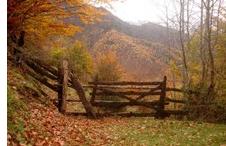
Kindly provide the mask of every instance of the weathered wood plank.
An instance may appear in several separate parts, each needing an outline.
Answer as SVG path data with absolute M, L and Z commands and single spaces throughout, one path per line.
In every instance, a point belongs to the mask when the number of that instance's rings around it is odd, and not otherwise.
M 160 82 L 140 82 L 126 81 L 122 81 L 118 82 L 96 82 L 98 83 L 93 82 L 89 82 L 89 84 L 95 85 L 93 84 L 104 85 L 119 85 L 123 86 L 134 85 L 142 85 L 140 86 L 149 85 L 159 85 L 162 83 Z
M 58 92 L 58 86 L 55 86 L 48 82 L 47 78 L 40 76 L 32 71 L 30 69 L 26 68 L 26 73 L 27 73 L 32 77 L 38 81 L 46 86 L 52 90 L 56 92 Z
M 92 106 L 88 100 L 87 99 L 85 95 L 85 93 L 82 86 L 74 74 L 75 73 L 72 73 L 70 74 L 71 78 L 72 84 L 77 93 L 79 97 L 82 102 L 82 104 L 83 104 L 86 111 L 88 115 L 92 117 L 92 118 L 96 118 L 96 114 Z
M 182 103 L 183 104 L 188 103 L 184 100 L 180 100 L 168 98 L 164 99 L 169 102 L 178 103 Z
M 167 87 L 166 90 L 167 91 L 171 91 L 180 92 L 184 92 L 180 89 L 176 88 L 171 88 Z
M 91 103 L 94 102 L 96 95 L 96 93 L 98 86 L 99 85 L 95 84 L 94 85 L 91 97 L 90 101 Z M 96 75 L 94 81 L 95 83 L 98 82 L 98 75 Z
M 143 94 L 139 94 L 141 95 L 135 99 L 138 100 L 139 100 L 145 97 L 145 96 L 152 95 L 156 93 L 156 91 L 160 90 L 162 88 L 159 86 L 155 88 L 151 88 L 150 91 L 142 93 Z M 160 94 L 157 95 L 160 95 L 161 93 L 161 92 L 157 92 L 160 93 Z
M 55 67 L 50 65 L 39 59 L 35 58 L 29 58 L 26 60 L 31 60 L 39 65 L 43 68 L 48 71 L 52 74 L 56 76 L 58 76 L 58 71 L 56 67 L 55 69 Z
M 57 80 L 57 76 L 50 74 L 49 72 L 42 68 L 40 66 L 33 62 L 28 60 L 25 60 L 25 63 L 37 73 L 41 75 L 45 76 L 53 80 Z
M 63 60 L 58 70 L 59 72 L 59 81 L 60 85 L 58 91 L 58 107 L 60 112 L 65 113 L 66 111 L 67 103 L 66 105 L 67 101 L 67 93 L 69 73 L 68 62 L 67 60 Z
M 166 84 L 167 78 L 165 75 L 163 81 L 161 84 L 161 92 L 160 96 L 158 109 L 157 112 L 157 118 L 164 118 L 166 116 L 165 113 L 164 108 L 165 110 L 165 105 L 166 91 Z
M 114 86 L 102 85 L 98 85 L 98 89 L 112 89 L 127 90 L 150 90 L 154 88 L 150 87 L 146 87 L 138 86 L 132 86 L 131 84 L 131 87 L 123 86 L 116 86 L 118 85 Z M 95 86 L 93 85 L 83 85 L 83 88 L 92 88 Z
M 107 101 L 99 100 L 92 103 L 93 106 L 106 107 L 116 107 L 131 106 L 143 106 L 151 108 L 155 108 L 157 105 L 158 107 L 159 101 L 142 102 L 132 101 L 128 102 L 118 101 Z M 167 104 L 169 103 L 164 103 Z
M 144 92 L 130 91 L 120 91 L 122 92 L 118 91 L 114 91 L 108 92 L 105 90 L 104 91 L 100 92 L 102 91 L 99 91 L 95 94 L 98 96 L 104 95 L 107 96 L 107 95 L 110 96 L 117 96 L 132 95 L 138 95 L 145 94 L 145 96 L 152 95 L 159 95 L 162 93 L 160 92 Z M 92 93 L 91 94 L 92 96 Z
M 111 91 L 111 90 L 107 90 L 107 89 L 101 89 L 102 92 L 104 92 L 105 94 L 110 95 L 110 94 L 114 94 L 114 96 L 118 96 L 124 99 L 125 99 L 130 101 L 136 101 L 133 99 L 129 97 L 127 97 L 127 96 L 120 93 L 119 92 Z M 113 96 L 113 95 L 112 96 Z

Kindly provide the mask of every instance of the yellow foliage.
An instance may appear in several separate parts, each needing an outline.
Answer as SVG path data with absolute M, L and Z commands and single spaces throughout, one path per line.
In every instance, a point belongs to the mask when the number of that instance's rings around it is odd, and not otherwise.
M 58 43 L 57 41 L 55 45 L 54 45 L 49 53 L 50 55 L 50 59 L 52 64 L 58 64 L 63 58 L 68 60 L 70 65 L 70 69 L 71 69 L 76 73 L 77 77 L 82 78 L 87 76 L 85 75 L 90 75 L 93 71 L 93 63 L 92 58 L 88 51 L 86 50 L 85 46 L 82 42 L 78 41 L 76 41 L 71 45 L 67 47 L 62 47 L 62 45 L 60 39 Z

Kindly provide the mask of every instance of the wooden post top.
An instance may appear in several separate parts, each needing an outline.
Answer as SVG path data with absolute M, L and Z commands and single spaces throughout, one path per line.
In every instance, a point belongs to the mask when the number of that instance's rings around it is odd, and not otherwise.
M 167 76 L 164 76 L 164 81 L 168 80 L 167 79 Z

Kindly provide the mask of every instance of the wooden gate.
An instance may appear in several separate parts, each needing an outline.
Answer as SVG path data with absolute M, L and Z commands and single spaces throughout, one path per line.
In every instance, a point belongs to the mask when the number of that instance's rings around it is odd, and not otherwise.
M 98 81 L 97 77 L 94 82 L 89 82 L 89 83 L 93 88 L 91 95 L 90 103 L 94 106 L 101 107 L 107 107 L 118 108 L 128 106 L 141 106 L 153 109 L 156 111 L 155 117 L 163 118 L 168 115 L 164 112 L 165 106 L 169 103 L 165 102 L 166 96 L 166 87 L 167 77 L 165 76 L 163 80 L 164 81 L 154 82 L 133 82 L 129 81 L 113 82 L 104 82 Z M 117 97 L 121 99 L 122 100 L 117 101 L 111 100 L 101 100 L 97 98 L 102 96 L 106 96 Z M 147 100 L 149 99 L 144 100 L 145 98 L 146 97 L 151 98 L 151 96 L 158 96 L 158 100 Z

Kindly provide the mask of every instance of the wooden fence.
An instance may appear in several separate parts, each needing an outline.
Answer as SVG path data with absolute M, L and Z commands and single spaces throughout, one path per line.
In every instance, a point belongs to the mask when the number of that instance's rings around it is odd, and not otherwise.
M 10 51 L 8 57 L 12 59 L 17 64 L 21 64 L 25 71 L 27 73 L 41 83 L 46 86 L 50 89 L 58 93 L 58 108 L 60 112 L 64 113 L 66 112 L 67 102 L 69 102 L 67 99 L 67 95 L 68 87 L 75 89 L 86 111 L 86 114 L 93 118 L 97 117 L 93 106 L 111 106 L 115 107 L 126 106 L 142 106 L 151 108 L 156 110 L 156 117 L 164 118 L 170 114 L 174 114 L 185 113 L 182 111 L 169 111 L 165 110 L 165 106 L 169 102 L 182 103 L 186 103 L 180 100 L 170 99 L 166 97 L 166 91 L 173 91 L 182 92 L 178 89 L 167 88 L 167 79 L 168 78 L 164 77 L 163 81 L 157 82 L 101 82 L 97 79 L 89 85 L 93 90 L 91 94 L 91 98 L 89 102 L 85 95 L 84 88 L 76 77 L 75 73 L 70 68 L 67 60 L 62 60 L 62 63 L 58 67 L 49 65 L 44 62 L 40 60 L 29 57 L 26 56 L 19 48 L 23 47 L 24 43 L 24 33 L 21 33 L 18 43 L 16 43 L 16 47 L 13 47 L 13 52 Z M 128 101 L 125 102 L 105 101 L 97 101 L 95 96 L 117 96 Z M 146 101 L 141 101 L 146 97 L 155 95 L 159 96 L 159 100 L 153 101 L 148 102 Z
M 162 81 L 156 82 L 133 82 L 129 81 L 113 82 L 101 82 L 96 78 L 93 82 L 89 82 L 88 86 L 82 85 L 76 77 L 75 73 L 71 70 L 67 61 L 68 60 L 62 60 L 62 63 L 58 67 L 49 65 L 42 61 L 37 59 L 31 58 L 27 58 L 23 55 L 23 67 L 26 73 L 27 73 L 41 83 L 46 86 L 53 91 L 58 93 L 58 108 L 61 113 L 66 113 L 67 103 L 70 102 L 75 102 L 73 101 L 67 100 L 67 95 L 68 87 L 75 89 L 78 95 L 79 99 L 78 101 L 82 103 L 86 111 L 86 115 L 88 115 L 93 118 L 98 117 L 93 107 L 112 107 L 137 106 L 141 106 L 150 108 L 156 110 L 155 117 L 163 118 L 172 114 L 184 114 L 187 112 L 181 111 L 170 111 L 165 109 L 166 105 L 170 102 L 179 103 L 185 103 L 185 101 L 170 99 L 166 96 L 167 91 L 171 91 L 182 92 L 181 90 L 173 88 L 167 88 L 167 76 Z M 125 101 L 111 101 L 97 100 L 97 96 L 104 96 L 119 97 Z M 85 95 L 84 88 L 91 88 L 92 90 L 90 101 L 88 99 Z M 143 100 L 144 98 L 149 96 L 159 96 L 159 100 L 147 101 Z M 154 115 L 151 112 L 150 115 Z

